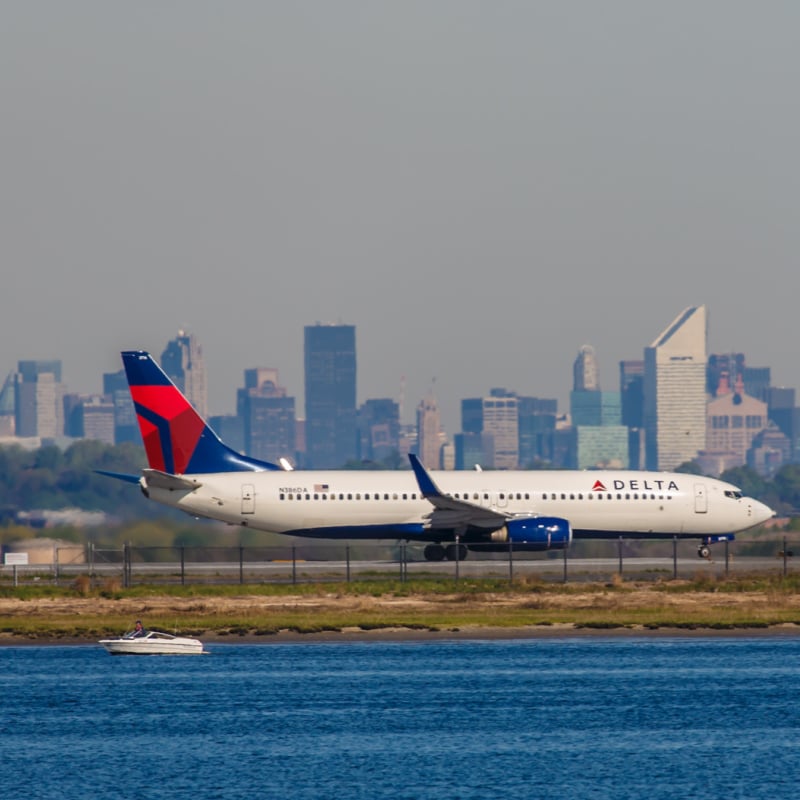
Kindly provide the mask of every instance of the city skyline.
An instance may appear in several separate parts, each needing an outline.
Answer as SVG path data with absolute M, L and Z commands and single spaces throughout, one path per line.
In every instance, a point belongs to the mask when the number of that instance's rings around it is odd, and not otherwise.
M 319 320 L 358 327 L 358 399 L 403 396 L 404 423 L 433 385 L 447 432 L 459 427 L 457 401 L 502 386 L 526 396 L 556 397 L 565 409 L 576 352 L 589 343 L 597 353 L 602 387 L 615 379 L 618 361 L 635 359 L 681 308 L 704 304 L 710 309 L 708 352 L 744 352 L 752 365 L 771 365 L 776 386 L 800 386 L 795 339 L 800 168 L 794 152 L 800 129 L 800 108 L 789 101 L 800 66 L 800 6 L 716 3 L 645 5 L 619 0 L 602 4 L 358 3 L 245 4 L 225 8 L 179 0 L 159 8 L 90 3 L 12 2 L 5 5 L 0 40 L 6 69 L 0 71 L 4 108 L 0 216 L 7 295 L 0 331 L 0 372 L 8 374 L 20 359 L 62 358 L 64 380 L 72 391 L 99 392 L 102 373 L 119 370 L 119 351 L 142 348 L 158 355 L 179 328 L 192 331 L 204 345 L 211 414 L 232 413 L 244 370 L 261 366 L 279 369 L 282 383 L 303 403 L 303 327 Z
M 497 386 L 477 385 L 474 391 L 456 398 L 442 398 L 433 385 L 421 398 L 405 397 L 405 412 L 400 420 L 401 424 L 414 427 L 418 421 L 418 411 L 421 404 L 433 399 L 441 413 L 442 406 L 452 406 L 454 416 L 451 426 L 440 412 L 441 431 L 450 437 L 462 430 L 462 402 L 469 398 L 488 398 L 494 389 L 501 389 L 521 397 L 533 397 L 556 401 L 559 415 L 570 415 L 572 388 L 575 380 L 575 364 L 585 356 L 586 348 L 590 348 L 599 390 L 617 392 L 621 391 L 620 368 L 622 359 L 615 362 L 612 369 L 604 369 L 595 348 L 584 343 L 573 355 L 572 360 L 564 366 L 569 387 L 565 394 L 546 390 L 535 395 L 519 389 L 509 381 Z M 223 411 L 216 411 L 209 400 L 208 417 L 235 415 L 240 412 L 238 396 L 248 384 L 249 374 L 260 370 L 275 376 L 282 371 L 265 363 L 245 368 L 234 385 L 225 387 L 225 392 L 233 397 L 231 407 Z M 179 330 L 174 332 L 172 338 L 160 343 L 149 352 L 160 362 L 162 354 L 180 340 L 193 340 L 205 356 L 206 344 L 192 331 Z M 121 361 L 119 369 L 98 374 L 96 382 L 101 388 L 86 389 L 71 385 L 62 366 L 60 372 L 65 393 L 88 395 L 103 394 L 104 378 L 121 371 Z M 305 408 L 302 399 L 305 394 L 304 380 L 298 387 L 290 386 L 281 378 L 282 392 L 295 401 L 297 419 L 305 419 Z M 773 364 L 752 364 L 746 353 L 736 354 L 732 351 L 713 351 L 708 347 L 708 356 L 745 356 L 742 365 L 775 370 Z M 398 398 L 387 393 L 366 397 L 359 390 L 356 402 L 357 409 L 368 401 L 387 398 L 396 402 Z M 207 382 L 208 397 L 212 396 L 214 385 L 213 376 L 209 376 Z M 346 325 L 354 330 L 356 352 L 358 359 L 358 325 Z M 642 360 L 650 347 L 644 344 L 638 358 Z M 34 363 L 29 359 L 18 359 L 16 365 Z M 54 357 L 47 362 L 61 365 L 62 359 Z M 304 327 L 324 330 L 326 326 L 316 324 Z M 682 313 L 694 312 L 697 307 L 690 307 Z M 706 371 L 707 360 L 703 360 L 703 377 Z M 476 372 L 476 381 L 480 384 L 480 372 Z M 707 318 L 708 310 L 700 307 Z M 359 369 L 357 383 L 363 372 Z M 206 359 L 204 372 L 208 372 Z M 797 387 L 785 387 L 791 391 Z

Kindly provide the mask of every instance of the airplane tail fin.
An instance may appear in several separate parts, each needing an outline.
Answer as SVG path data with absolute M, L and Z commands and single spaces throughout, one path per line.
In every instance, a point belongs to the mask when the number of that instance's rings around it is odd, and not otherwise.
M 280 470 L 279 466 L 240 455 L 222 442 L 156 362 L 149 353 L 142 351 L 125 351 L 121 354 L 150 469 L 174 475 L 243 471 Z

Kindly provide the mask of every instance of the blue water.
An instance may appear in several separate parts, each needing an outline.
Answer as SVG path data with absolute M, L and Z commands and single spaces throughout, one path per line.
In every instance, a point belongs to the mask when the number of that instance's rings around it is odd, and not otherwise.
M 615 798 L 769 798 L 775 800 L 800 797 L 800 638 L 588 639 L 413 643 L 218 645 L 205 657 L 111 657 L 98 647 L 0 647 L 0 798 L 14 798 L 227 798 L 433 798 Z

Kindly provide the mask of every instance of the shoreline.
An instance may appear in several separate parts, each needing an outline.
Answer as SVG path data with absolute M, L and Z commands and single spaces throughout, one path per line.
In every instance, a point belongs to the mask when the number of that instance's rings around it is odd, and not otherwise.
M 509 641 L 537 639 L 610 638 L 789 638 L 800 637 L 800 626 L 792 624 L 780 624 L 763 627 L 749 627 L 745 626 L 728 628 L 702 627 L 668 627 L 650 628 L 643 626 L 588 627 L 567 623 L 542 626 L 510 627 L 471 627 L 436 630 L 393 628 L 364 630 L 358 629 L 302 633 L 285 629 L 272 634 L 247 634 L 210 632 L 196 636 L 207 646 L 292 644 L 396 642 L 401 643 L 419 643 L 439 641 Z M 98 646 L 98 639 L 83 637 L 33 637 L 5 632 L 0 635 L 0 649 L 7 647 L 51 646 Z

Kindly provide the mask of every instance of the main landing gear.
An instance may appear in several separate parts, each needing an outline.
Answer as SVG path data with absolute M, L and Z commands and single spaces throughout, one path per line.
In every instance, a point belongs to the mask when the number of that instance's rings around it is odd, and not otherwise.
M 427 561 L 441 561 L 445 560 L 454 561 L 465 561 L 468 555 L 468 549 L 466 545 L 462 544 L 450 544 L 444 545 L 436 543 L 427 545 L 424 549 L 424 556 Z

